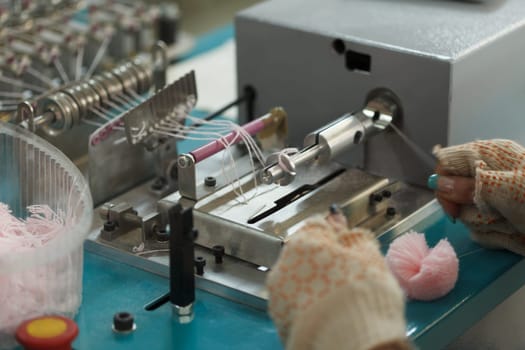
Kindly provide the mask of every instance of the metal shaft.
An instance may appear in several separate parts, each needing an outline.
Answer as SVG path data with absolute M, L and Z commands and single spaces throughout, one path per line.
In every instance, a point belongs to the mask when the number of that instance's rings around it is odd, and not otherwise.
M 379 94 L 370 99 L 362 110 L 355 113 L 345 115 L 330 124 L 307 135 L 304 142 L 304 147 L 300 152 L 288 157 L 288 163 L 295 169 L 299 166 L 315 162 L 324 163 L 334 158 L 342 152 L 368 139 L 372 136 L 386 129 L 394 119 L 399 116 L 400 111 L 397 98 L 391 98 L 392 93 L 388 92 L 384 94 Z M 296 174 L 276 163 L 264 169 L 261 176 L 263 183 L 268 184 L 274 183 L 287 186 L 293 180 Z

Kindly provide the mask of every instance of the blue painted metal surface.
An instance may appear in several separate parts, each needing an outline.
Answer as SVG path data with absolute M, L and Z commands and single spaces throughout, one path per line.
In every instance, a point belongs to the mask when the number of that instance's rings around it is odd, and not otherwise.
M 197 291 L 194 320 L 188 324 L 180 324 L 172 318 L 171 306 L 165 305 L 154 311 L 145 311 L 143 306 L 168 290 L 168 283 L 166 279 L 129 266 L 106 259 L 90 253 L 85 253 L 83 303 L 76 320 L 81 331 L 74 345 L 76 350 L 93 349 L 101 350 L 136 349 L 216 349 L 277 349 L 281 348 L 277 334 L 268 316 L 263 312 L 218 297 L 202 291 Z M 135 332 L 127 335 L 118 335 L 112 332 L 111 326 L 113 314 L 120 311 L 126 311 L 135 314 L 137 328 Z

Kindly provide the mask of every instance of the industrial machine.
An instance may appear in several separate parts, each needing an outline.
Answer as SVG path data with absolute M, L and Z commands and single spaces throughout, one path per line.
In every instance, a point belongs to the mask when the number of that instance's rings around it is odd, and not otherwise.
M 191 316 L 192 298 L 179 298 L 193 288 L 193 270 L 196 265 L 196 287 L 264 311 L 267 297 L 263 281 L 283 246 L 309 216 L 326 213 L 331 205 L 337 205 L 348 219 L 349 225 L 369 227 L 384 244 L 411 228 L 431 231 L 435 237 L 449 236 L 451 230 L 424 183 L 435 165 L 430 155 L 432 146 L 460 143 L 478 138 L 503 137 L 525 142 L 520 119 L 525 81 L 521 75 L 525 5 L 521 0 L 481 3 L 440 1 L 329 0 L 320 5 L 318 1 L 281 0 L 262 3 L 236 15 L 236 32 L 239 99 L 225 106 L 244 104 L 239 116 L 240 126 L 218 134 L 216 141 L 192 142 L 187 137 L 223 112 L 224 108 L 191 125 L 189 116 L 199 95 L 193 71 L 173 82 L 166 82 L 165 71 L 176 49 L 155 42 L 160 38 L 174 45 L 177 14 L 167 11 L 164 18 L 155 6 L 122 3 L 93 6 L 87 19 L 68 22 L 72 40 L 65 40 L 63 31 L 54 30 L 65 17 L 79 14 L 78 3 L 63 1 L 64 11 L 55 19 L 38 17 L 46 8 L 22 9 L 20 13 L 39 18 L 30 29 L 17 23 L 3 37 L 0 95 L 14 100 L 2 100 L 3 119 L 19 124 L 51 140 L 77 164 L 88 177 L 97 211 L 85 249 L 166 277 L 172 271 L 188 271 L 191 276 L 171 275 L 178 298 L 164 296 L 150 304 L 151 309 L 171 300 L 178 316 Z M 428 306 L 423 318 L 417 304 L 409 305 L 409 334 L 422 344 L 432 344 L 436 337 L 432 331 L 455 330 L 435 344 L 444 345 L 472 325 L 481 316 L 521 286 L 525 277 L 517 278 L 525 267 L 517 256 L 502 252 L 496 270 L 479 280 L 459 282 L 458 292 L 440 303 Z M 41 56 L 35 37 L 48 38 L 44 50 L 62 49 L 56 59 Z M 484 304 L 483 312 L 463 318 L 451 312 Z M 472 249 L 464 228 L 459 229 L 456 249 Z M 110 36 L 102 29 L 106 23 L 121 24 Z M 147 25 L 137 26 L 138 21 L 157 24 L 157 32 Z M 260 148 L 263 161 L 258 163 L 253 150 Z M 258 147 L 247 141 L 246 134 L 254 136 Z M 463 268 L 477 265 L 460 259 Z M 479 256 L 480 261 L 494 254 L 488 251 Z M 20 45 L 29 47 L 27 53 L 16 51 Z M 501 277 L 516 279 L 511 285 Z M 43 76 L 34 72 L 45 69 Z

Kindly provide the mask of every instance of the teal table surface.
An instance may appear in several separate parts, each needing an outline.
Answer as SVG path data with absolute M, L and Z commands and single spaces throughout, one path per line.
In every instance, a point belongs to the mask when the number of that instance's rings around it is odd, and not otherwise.
M 280 349 L 281 345 L 274 327 L 265 312 L 259 311 L 198 290 L 196 295 L 195 314 L 193 321 L 187 324 L 181 324 L 172 317 L 171 306 L 167 304 L 153 311 L 144 311 L 144 305 L 159 296 L 168 291 L 168 280 L 144 271 L 86 252 L 84 268 L 83 303 L 76 319 L 81 333 L 73 344 L 76 350 L 160 349 Z M 113 315 L 121 310 L 134 314 L 137 327 L 135 332 L 125 335 L 116 335 L 111 328 Z
M 167 279 L 90 253 L 85 254 L 83 304 L 76 319 L 80 329 L 80 335 L 74 344 L 76 349 L 211 349 L 282 349 L 275 329 L 265 313 L 198 290 L 194 321 L 188 324 L 180 324 L 172 318 L 170 305 L 166 305 L 154 311 L 145 311 L 143 307 L 148 302 L 167 291 L 168 287 Z M 454 247 L 460 260 L 460 272 L 456 287 L 447 296 L 432 302 L 407 301 L 407 333 L 421 349 L 440 349 L 458 336 L 522 285 L 525 281 L 525 265 L 521 257 L 509 252 L 486 250 L 470 240 L 467 229 L 461 224 L 452 224 L 443 218 L 427 227 L 416 228 L 425 233 L 430 246 L 434 246 L 440 239 L 446 237 Z M 136 317 L 137 331 L 126 336 L 119 336 L 111 331 L 112 315 L 120 311 L 132 312 Z M 385 235 L 381 238 L 383 249 L 387 248 L 393 236 Z
M 470 239 L 467 228 L 460 223 L 453 224 L 440 213 L 441 218 L 429 226 L 415 227 L 420 232 L 424 232 L 429 246 L 433 247 L 442 238 L 447 238 L 454 248 L 459 259 L 459 274 L 456 286 L 449 294 L 437 300 L 429 302 L 408 301 L 406 310 L 407 326 L 407 333 L 421 349 L 440 349 L 460 335 L 473 325 L 487 313 L 518 289 L 525 283 L 525 261 L 518 255 L 502 250 L 489 250 L 481 247 Z M 393 237 L 387 234 L 380 238 L 385 253 Z

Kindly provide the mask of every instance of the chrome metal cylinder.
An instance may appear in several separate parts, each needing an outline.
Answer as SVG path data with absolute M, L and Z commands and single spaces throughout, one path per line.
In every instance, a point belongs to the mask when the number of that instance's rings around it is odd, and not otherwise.
M 346 114 L 333 122 L 307 135 L 304 141 L 304 147 L 302 151 L 287 158 L 287 161 L 294 170 L 298 166 L 315 162 L 322 164 L 336 157 L 344 151 L 349 149 L 354 145 L 360 144 L 372 136 L 386 129 L 393 120 L 400 117 L 401 110 L 397 98 L 389 90 L 377 89 L 372 92 L 364 108 L 356 113 Z M 282 168 L 281 164 L 277 163 L 263 169 L 261 179 L 265 184 L 276 183 L 282 185 L 287 185 L 292 181 L 296 174 Z
M 153 69 L 150 64 L 149 64 L 142 59 L 134 59 L 131 64 L 135 68 L 139 85 L 137 93 L 142 94 L 148 91 L 152 87 L 153 81 Z
M 133 68 L 126 64 L 125 65 L 121 65 L 113 69 L 111 72 L 121 83 L 123 87 L 123 91 L 126 92 L 132 91 L 136 92 L 138 89 L 138 80 Z
M 74 99 L 77 104 L 79 108 L 80 117 L 82 118 L 89 114 L 91 108 L 96 107 L 100 105 L 100 97 L 94 89 L 87 83 L 81 83 L 67 88 L 64 92 Z
M 76 102 L 68 95 L 62 92 L 58 92 L 45 98 L 42 105 L 43 114 L 52 113 L 54 117 L 51 122 L 49 122 L 42 124 L 42 130 L 47 134 L 51 136 L 56 136 L 71 128 L 75 124 L 80 120 L 79 108 Z

